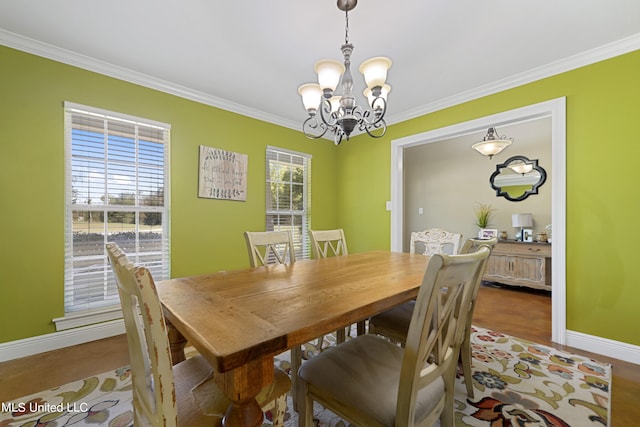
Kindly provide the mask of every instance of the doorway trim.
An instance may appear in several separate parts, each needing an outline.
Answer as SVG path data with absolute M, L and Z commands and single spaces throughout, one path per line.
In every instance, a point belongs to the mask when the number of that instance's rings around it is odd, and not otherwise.
M 553 226 L 552 265 L 552 341 L 562 345 L 566 345 L 566 97 L 560 97 L 555 99 L 479 118 L 449 126 L 397 139 L 391 141 L 391 251 L 403 252 L 404 210 L 404 149 L 486 130 L 489 127 L 497 127 L 545 117 L 551 117 L 552 161 L 551 173 L 552 179 L 552 222 Z

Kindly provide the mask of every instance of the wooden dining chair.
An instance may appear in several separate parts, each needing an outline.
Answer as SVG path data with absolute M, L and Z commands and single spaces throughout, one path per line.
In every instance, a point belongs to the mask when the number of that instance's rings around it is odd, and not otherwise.
M 424 247 L 424 251 L 419 252 L 425 255 L 444 254 L 458 254 L 460 245 L 462 238 L 462 234 L 451 232 L 438 228 L 432 228 L 424 231 L 412 232 L 410 239 L 410 253 L 416 253 L 416 246 L 420 245 Z
M 315 259 L 336 256 L 348 255 L 348 249 L 345 236 L 343 229 L 332 229 L 328 230 L 309 230 L 313 255 Z M 350 332 L 351 328 L 349 325 L 347 328 L 336 331 L 336 339 L 337 343 L 344 343 Z M 361 321 L 357 323 L 357 334 L 361 335 L 365 333 L 365 321 Z M 323 350 L 324 336 L 319 338 L 318 345 L 319 350 Z
M 404 345 L 406 341 L 412 314 L 415 306 L 415 301 L 409 301 L 375 316 L 369 319 L 369 333 L 385 336 L 398 343 Z M 470 343 L 470 338 L 473 314 L 478 293 L 486 267 L 486 262 L 482 268 L 471 290 L 471 296 L 464 328 L 462 328 L 459 336 L 460 346 L 460 359 L 462 363 L 464 378 L 468 396 L 472 398 L 474 394 L 473 392 L 471 366 L 472 361 Z M 487 240 L 477 239 L 467 239 L 462 246 L 461 253 L 466 254 L 475 252 L 481 248 L 486 246 L 490 251 L 497 242 L 496 238 Z
M 249 254 L 250 266 L 255 267 L 271 264 L 285 264 L 295 262 L 295 249 L 290 231 L 276 231 L 254 232 L 245 231 L 244 234 Z
M 340 345 L 329 349 L 308 361 L 299 369 L 298 382 L 300 426 L 313 427 L 313 403 L 317 402 L 355 425 L 371 427 L 432 426 L 439 418 L 441 427 L 454 427 L 454 389 L 456 368 L 459 352 L 458 331 L 464 323 L 472 287 L 489 254 L 489 248 L 482 248 L 475 253 L 460 255 L 434 255 L 429 261 L 417 298 L 404 348 L 396 345 L 383 337 L 370 334 L 359 336 Z
M 464 380 L 468 397 L 473 399 L 474 395 L 472 375 L 472 356 L 470 340 L 472 323 L 477 297 L 484 273 L 486 269 L 485 265 L 473 289 L 472 295 L 470 299 L 469 309 L 464 328 L 461 332 L 460 341 L 460 360 L 462 365 Z M 497 238 L 485 239 L 480 239 L 470 238 L 465 240 L 460 253 L 470 253 L 475 252 L 482 247 L 488 247 L 491 251 L 497 242 Z
M 128 343 L 132 377 L 134 424 L 138 426 L 221 426 L 223 417 L 230 403 L 213 379 L 213 369 L 202 356 L 198 355 L 172 366 L 165 320 L 152 275 L 147 268 L 132 265 L 123 251 L 114 243 L 107 243 L 106 247 L 110 264 L 114 272 L 120 298 Z M 272 409 L 274 425 L 283 427 L 286 408 L 286 395 L 291 386 L 291 381 L 285 372 L 275 367 L 275 377 L 273 382 L 261 390 L 256 399 L 264 410 Z

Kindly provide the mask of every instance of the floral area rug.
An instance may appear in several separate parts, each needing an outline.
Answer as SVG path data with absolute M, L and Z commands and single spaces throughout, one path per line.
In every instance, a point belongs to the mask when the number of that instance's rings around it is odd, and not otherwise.
M 561 427 L 610 426 L 610 401 L 611 369 L 610 365 L 482 328 L 474 327 L 472 333 L 474 399 L 468 399 L 462 376 L 458 376 L 456 383 L 456 427 L 480 426 L 493 427 L 528 426 Z M 93 426 L 100 425 L 117 427 L 133 425 L 130 372 L 126 367 L 2 404 L 0 415 L 0 426 Z M 316 403 L 314 416 L 317 427 L 346 427 L 351 425 Z M 286 415 L 286 427 L 296 427 L 298 423 L 297 414 L 293 411 L 289 396 L 289 408 Z M 286 370 L 290 368 L 289 351 L 276 357 L 276 364 Z M 304 358 L 311 358 L 320 351 L 316 343 L 309 343 L 303 350 Z M 335 336 L 325 336 L 322 349 L 335 345 Z M 271 426 L 270 413 L 266 413 L 264 427 Z

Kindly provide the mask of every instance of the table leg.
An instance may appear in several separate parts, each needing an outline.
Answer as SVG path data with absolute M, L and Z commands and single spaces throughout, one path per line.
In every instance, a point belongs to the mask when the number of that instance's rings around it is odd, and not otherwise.
M 215 372 L 215 381 L 231 402 L 223 419 L 223 427 L 261 427 L 263 423 L 263 413 L 255 398 L 262 388 L 274 381 L 274 358 L 272 356 L 252 361 L 235 369 L 221 373 Z
M 167 319 L 165 319 L 167 328 L 167 331 L 170 348 L 172 364 L 175 365 L 185 360 L 186 360 L 184 349 L 186 345 L 187 341 L 186 339 L 171 322 Z

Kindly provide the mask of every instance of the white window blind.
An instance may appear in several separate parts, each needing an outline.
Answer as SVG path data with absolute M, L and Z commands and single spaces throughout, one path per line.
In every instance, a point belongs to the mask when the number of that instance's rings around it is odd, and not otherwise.
M 310 245 L 308 233 L 310 226 L 310 211 L 311 189 L 310 183 L 311 169 L 311 155 L 274 147 L 267 147 L 266 154 L 266 231 L 291 231 L 297 259 L 305 259 L 310 258 Z
M 146 266 L 157 280 L 169 278 L 168 193 L 168 179 L 169 125 L 65 102 L 66 194 L 65 238 L 65 284 L 64 288 L 65 316 L 73 317 L 83 310 L 105 311 L 105 307 L 119 306 L 119 298 L 114 278 L 106 256 L 105 243 L 113 240 L 126 252 L 131 262 Z

